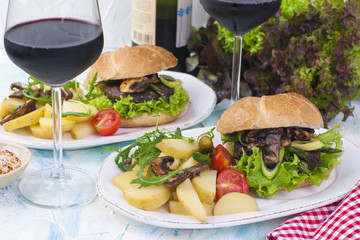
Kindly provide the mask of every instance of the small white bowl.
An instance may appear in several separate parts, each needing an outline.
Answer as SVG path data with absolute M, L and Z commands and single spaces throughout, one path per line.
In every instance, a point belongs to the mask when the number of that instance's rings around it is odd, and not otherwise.
M 6 142 L 4 142 L 0 141 L 0 150 L 6 150 L 10 151 L 16 155 L 21 162 L 21 166 L 18 168 L 5 174 L 0 174 L 0 189 L 5 187 L 7 186 L 19 178 L 22 173 L 24 172 L 28 165 L 30 161 L 31 157 L 31 153 L 29 149 L 23 146 L 17 144 Z

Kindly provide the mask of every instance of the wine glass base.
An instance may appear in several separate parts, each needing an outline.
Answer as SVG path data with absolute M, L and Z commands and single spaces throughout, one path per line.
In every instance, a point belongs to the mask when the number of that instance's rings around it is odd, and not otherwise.
M 65 167 L 65 171 L 70 177 L 65 180 L 54 180 L 49 177 L 53 169 L 49 168 L 35 171 L 30 173 L 23 177 L 19 184 L 19 188 L 20 196 L 27 202 L 38 207 L 49 208 L 66 208 L 84 205 L 93 201 L 96 196 L 95 180 L 85 171 L 81 169 L 72 167 Z

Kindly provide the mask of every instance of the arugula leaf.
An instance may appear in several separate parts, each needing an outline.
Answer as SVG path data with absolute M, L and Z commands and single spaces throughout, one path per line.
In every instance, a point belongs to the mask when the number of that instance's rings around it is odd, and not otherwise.
M 89 86 L 88 87 L 88 92 L 85 96 L 84 102 L 87 103 L 91 100 L 96 98 L 98 97 L 102 95 L 100 94 L 95 94 L 93 93 L 95 88 L 95 83 L 97 79 L 97 75 L 98 73 L 96 72 Z
M 192 156 L 193 156 L 193 159 L 199 162 L 204 162 L 208 164 L 209 166 L 211 162 L 211 160 L 210 155 L 215 154 L 215 148 L 212 153 L 207 154 L 203 154 L 199 152 L 194 152 Z

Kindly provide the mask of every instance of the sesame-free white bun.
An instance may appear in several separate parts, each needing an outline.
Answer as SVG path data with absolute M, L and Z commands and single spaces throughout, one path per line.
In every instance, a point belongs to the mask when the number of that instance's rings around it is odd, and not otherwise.
M 172 53 L 161 47 L 152 45 L 139 45 L 131 47 L 126 46 L 118 48 L 116 50 L 103 53 L 91 67 L 85 81 L 90 84 L 96 72 L 97 74 L 97 78 L 96 82 L 102 82 L 100 81 L 123 79 L 142 77 L 151 74 L 176 66 L 178 61 L 176 57 Z
M 324 127 L 324 123 L 321 113 L 313 103 L 305 97 L 296 93 L 288 93 L 284 94 L 281 94 L 258 97 L 246 97 L 239 100 L 230 106 L 223 114 L 217 123 L 217 131 L 224 134 L 245 130 L 285 127 L 300 127 L 317 129 Z

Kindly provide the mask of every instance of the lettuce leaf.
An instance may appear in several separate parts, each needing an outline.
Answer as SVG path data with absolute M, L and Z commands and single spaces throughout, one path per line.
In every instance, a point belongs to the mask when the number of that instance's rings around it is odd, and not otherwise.
M 323 167 L 318 166 L 311 170 L 311 175 L 301 171 L 298 166 L 300 163 L 300 159 L 295 154 L 292 162 L 284 161 L 280 166 L 278 172 L 273 179 L 270 180 L 263 175 L 261 168 L 259 149 L 255 147 L 251 156 L 246 155 L 245 151 L 243 151 L 243 155 L 241 159 L 237 161 L 237 165 L 232 167 L 244 173 L 247 179 L 249 187 L 253 188 L 260 197 L 272 197 L 275 193 L 281 189 L 285 189 L 289 192 L 295 189 L 299 183 L 307 180 L 312 184 L 319 186 L 323 180 L 328 178 L 332 169 L 341 163 L 337 160 L 342 154 L 342 152 L 329 154 L 321 153 L 320 160 L 326 165 Z M 337 129 L 339 124 L 332 129 L 317 136 L 313 137 L 320 140 L 328 147 L 332 147 L 338 149 L 342 149 L 342 142 L 341 138 L 342 136 Z
M 336 114 L 342 112 L 344 116 L 343 121 L 353 114 L 354 107 L 349 107 L 349 103 L 360 93 L 360 0 L 282 0 L 281 11 L 257 28 L 246 34 L 243 40 L 242 71 L 240 91 L 241 97 L 269 95 L 288 92 L 296 92 L 310 99 L 320 110 L 326 123 L 330 121 Z M 188 43 L 188 47 L 192 55 L 192 63 L 197 63 L 197 66 L 192 65 L 192 73 L 209 85 L 215 90 L 218 102 L 230 97 L 231 87 L 231 61 L 234 38 L 231 33 L 210 18 L 206 26 L 193 31 Z
M 119 113 L 121 118 L 131 118 L 142 115 L 145 112 L 149 113 L 149 115 L 153 115 L 166 112 L 171 116 L 177 115 L 180 112 L 184 112 L 186 104 L 190 101 L 189 97 L 185 90 L 181 86 L 174 89 L 174 94 L 169 97 L 169 102 L 167 102 L 161 97 L 157 100 L 152 100 L 142 103 L 137 103 L 131 102 L 132 98 L 131 96 L 124 98 L 121 95 L 121 101 L 117 100 L 113 102 L 104 95 L 103 93 L 99 96 L 89 101 L 89 105 L 90 104 L 96 107 L 100 110 L 107 108 L 113 108 Z M 100 93 L 101 91 L 100 87 L 95 87 L 95 93 Z

